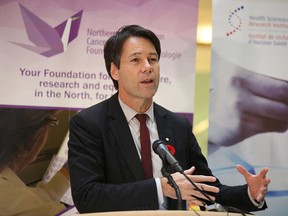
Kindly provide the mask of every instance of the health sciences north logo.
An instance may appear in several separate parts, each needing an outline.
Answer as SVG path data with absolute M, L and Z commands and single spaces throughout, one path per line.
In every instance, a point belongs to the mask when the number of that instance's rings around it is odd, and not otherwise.
M 68 44 L 72 42 L 78 35 L 81 20 L 82 16 L 83 10 L 80 11 L 66 20 L 60 24 L 53 28 L 26 8 L 23 5 L 19 4 L 21 13 L 22 15 L 26 30 L 29 39 L 34 45 L 23 44 L 14 42 L 13 43 L 24 48 L 42 55 L 46 57 L 51 57 L 61 53 L 65 52 L 68 46 Z
M 242 25 L 242 19 L 239 14 L 244 8 L 244 6 L 240 6 L 242 7 L 239 7 L 235 9 L 234 10 L 229 12 L 228 19 L 229 25 L 230 25 L 232 29 L 228 32 L 227 31 L 226 36 L 230 36 L 234 34 L 239 31 L 241 31 Z

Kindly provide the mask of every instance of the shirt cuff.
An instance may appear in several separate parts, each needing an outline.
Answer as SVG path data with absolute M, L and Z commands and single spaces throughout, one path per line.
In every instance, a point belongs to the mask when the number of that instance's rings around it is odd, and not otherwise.
M 157 190 L 158 197 L 159 209 L 166 209 L 163 207 L 164 201 L 164 197 L 161 184 L 160 178 L 155 178 L 155 179 Z
M 251 201 L 256 207 L 260 209 L 261 208 L 262 208 L 265 202 L 264 200 L 259 203 L 254 200 L 250 192 L 249 188 L 249 186 L 247 190 L 248 194 L 248 195 Z

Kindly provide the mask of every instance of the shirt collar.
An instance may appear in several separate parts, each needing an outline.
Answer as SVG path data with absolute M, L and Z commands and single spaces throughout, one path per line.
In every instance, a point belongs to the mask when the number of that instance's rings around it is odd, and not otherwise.
M 16 184 L 21 185 L 25 185 L 23 181 L 7 166 L 0 172 L 0 178 L 4 179 L 8 181 L 13 182 Z
M 118 97 L 120 105 L 128 122 L 134 118 L 137 113 L 137 112 L 128 106 Z M 154 122 L 154 109 L 153 102 L 152 104 L 149 108 L 149 109 L 144 113 L 148 115 L 150 120 L 153 122 Z

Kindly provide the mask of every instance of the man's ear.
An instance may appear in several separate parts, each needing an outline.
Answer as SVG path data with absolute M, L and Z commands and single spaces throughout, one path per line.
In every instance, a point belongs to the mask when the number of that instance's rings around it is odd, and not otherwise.
M 110 69 L 111 75 L 114 80 L 119 80 L 119 75 L 118 72 L 119 74 L 119 69 L 117 67 L 114 63 L 111 63 L 111 68 Z

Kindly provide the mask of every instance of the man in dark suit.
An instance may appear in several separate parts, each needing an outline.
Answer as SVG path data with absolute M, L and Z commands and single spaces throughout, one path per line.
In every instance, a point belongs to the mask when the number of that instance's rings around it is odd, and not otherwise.
M 134 210 L 177 209 L 177 197 L 174 189 L 161 174 L 162 161 L 152 150 L 149 158 L 152 158 L 151 177 L 147 177 L 141 164 L 142 157 L 141 153 L 140 124 L 136 114 L 147 114 L 146 122 L 149 131 L 151 143 L 158 139 L 167 141 L 176 151 L 174 156 L 183 168 L 186 175 L 200 188 L 207 193 L 208 198 L 201 193 L 178 171 L 171 174 L 181 193 L 183 207 L 186 201 L 191 201 L 196 204 L 202 206 L 216 202 L 226 206 L 231 206 L 246 211 L 254 211 L 267 208 L 264 200 L 268 185 L 270 181 L 266 176 L 268 169 L 262 169 L 258 175 L 249 174 L 242 166 L 237 166 L 238 171 L 245 177 L 248 184 L 234 187 L 222 185 L 212 174 L 210 170 L 193 133 L 191 123 L 187 120 L 153 102 L 153 98 L 158 88 L 160 74 L 159 61 L 161 53 L 160 42 L 156 35 L 149 30 L 136 25 L 122 27 L 118 32 L 107 41 L 104 48 L 104 55 L 107 70 L 118 92 L 109 99 L 84 110 L 74 116 L 71 120 L 68 158 L 73 200 L 79 212 L 119 211 Z

